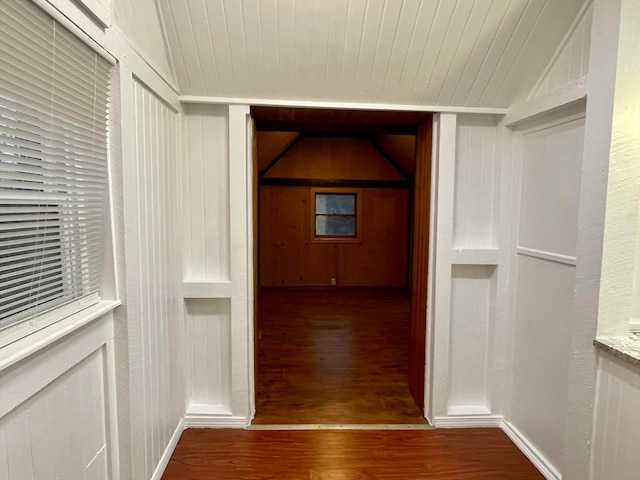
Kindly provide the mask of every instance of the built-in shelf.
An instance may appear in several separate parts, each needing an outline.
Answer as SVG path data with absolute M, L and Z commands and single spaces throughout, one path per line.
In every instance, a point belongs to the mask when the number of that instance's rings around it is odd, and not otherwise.
M 183 284 L 183 297 L 186 299 L 217 299 L 231 298 L 231 282 L 227 281 L 185 281 Z
M 452 252 L 451 263 L 455 265 L 498 265 L 499 261 L 499 249 L 490 248 L 492 249 L 453 249 Z

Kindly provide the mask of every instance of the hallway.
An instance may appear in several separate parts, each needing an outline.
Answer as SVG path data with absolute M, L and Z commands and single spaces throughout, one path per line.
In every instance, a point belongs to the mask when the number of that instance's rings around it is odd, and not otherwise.
M 258 297 L 258 324 L 256 398 L 256 415 L 253 425 L 298 424 L 427 424 L 408 391 L 407 378 L 407 361 L 409 314 L 409 291 L 401 288 L 370 288 L 348 287 L 290 288 L 271 287 L 260 289 Z

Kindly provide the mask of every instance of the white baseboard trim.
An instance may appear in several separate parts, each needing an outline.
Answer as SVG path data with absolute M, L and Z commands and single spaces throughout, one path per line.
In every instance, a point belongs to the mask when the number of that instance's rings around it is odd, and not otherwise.
M 184 421 L 185 420 L 181 419 L 176 428 L 160 460 L 150 480 L 161 480 L 161 479 L 168 464 L 184 429 Z
M 499 415 L 460 415 L 456 416 L 436 417 L 434 419 L 434 426 L 437 428 L 477 428 L 490 427 L 492 428 L 501 427 L 504 420 L 503 416 Z
M 534 445 L 514 426 L 506 420 L 499 426 L 511 440 L 543 475 L 548 480 L 562 480 L 562 475 Z
M 242 416 L 223 415 L 187 412 L 184 419 L 184 428 L 246 428 L 248 424 L 246 417 Z

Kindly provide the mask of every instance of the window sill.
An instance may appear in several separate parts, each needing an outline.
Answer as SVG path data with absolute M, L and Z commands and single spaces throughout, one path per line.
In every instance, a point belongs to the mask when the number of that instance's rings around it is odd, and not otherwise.
M 84 326 L 112 311 L 122 303 L 119 301 L 102 301 L 76 313 L 5 346 L 0 349 L 0 371 L 9 367 L 79 329 Z
M 593 341 L 594 346 L 605 351 L 639 368 L 640 368 L 640 336 L 634 334 L 630 334 L 626 336 L 604 337 L 598 337 Z

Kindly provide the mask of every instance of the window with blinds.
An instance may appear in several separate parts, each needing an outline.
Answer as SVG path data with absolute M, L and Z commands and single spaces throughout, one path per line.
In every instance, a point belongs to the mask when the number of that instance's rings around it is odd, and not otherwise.
M 43 314 L 57 307 L 66 306 L 65 312 L 73 312 L 98 301 L 104 255 L 103 242 L 107 200 L 107 124 L 110 64 L 29 0 L 0 0 L 0 164 L 0 329 Z

